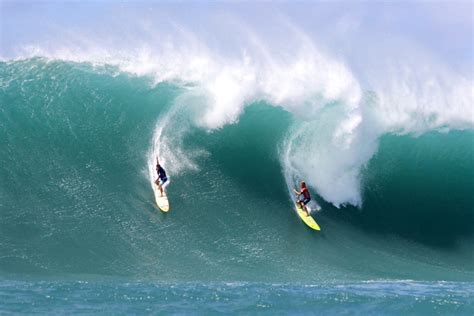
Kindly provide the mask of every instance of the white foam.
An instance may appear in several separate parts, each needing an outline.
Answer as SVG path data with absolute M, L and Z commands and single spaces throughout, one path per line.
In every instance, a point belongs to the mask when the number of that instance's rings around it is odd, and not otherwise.
M 162 166 L 166 169 L 169 176 L 176 175 L 187 170 L 199 170 L 198 166 L 194 163 L 193 159 L 207 155 L 206 151 L 198 149 L 188 149 L 184 151 L 184 147 L 182 143 L 186 134 L 191 127 L 193 115 L 189 116 L 185 108 L 189 101 L 195 105 L 199 104 L 198 100 L 199 96 L 195 95 L 193 91 L 183 94 L 175 100 L 173 107 L 164 115 L 159 118 L 157 122 L 148 156 L 148 171 L 151 184 L 155 180 L 157 176 L 155 168 L 157 159 L 158 158 Z

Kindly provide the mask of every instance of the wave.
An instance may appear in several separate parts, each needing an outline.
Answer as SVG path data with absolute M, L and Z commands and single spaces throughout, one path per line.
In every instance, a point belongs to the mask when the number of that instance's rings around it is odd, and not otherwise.
M 424 55 L 413 60 L 387 58 L 381 72 L 373 75 L 374 68 L 360 69 L 348 57 L 332 54 L 296 27 L 288 27 L 292 40 L 291 50 L 277 52 L 249 28 L 243 28 L 243 50 L 227 54 L 187 32 L 153 47 L 145 45 L 133 50 L 117 50 L 94 43 L 77 50 L 77 46 L 45 48 L 40 45 L 22 55 L 0 63 L 1 97 L 0 130 L 5 137 L 0 140 L 2 229 L 0 269 L 6 272 L 115 274 L 171 280 L 194 280 L 305 281 L 392 278 L 471 280 L 472 196 L 472 78 Z M 324 230 L 316 241 L 292 213 L 289 190 L 299 179 L 305 179 L 324 211 L 315 215 Z M 154 177 L 154 157 L 159 156 L 173 180 L 172 197 L 173 218 L 154 214 L 150 182 Z M 346 260 L 341 260 L 340 249 L 345 249 Z M 447 249 L 456 255 L 446 256 Z
M 237 122 L 247 106 L 260 100 L 292 113 L 296 119 L 280 154 L 289 186 L 293 186 L 296 178 L 303 178 L 327 200 L 338 206 L 349 204 L 362 206 L 360 171 L 377 151 L 378 139 L 386 134 L 421 134 L 437 130 L 468 130 L 473 128 L 472 103 L 473 84 L 472 75 L 465 69 L 472 69 L 472 59 L 460 53 L 455 64 L 450 56 L 443 56 L 441 48 L 426 43 L 420 35 L 421 27 L 440 35 L 440 40 L 451 41 L 453 50 L 465 51 L 453 36 L 443 36 L 452 25 L 458 26 L 452 30 L 462 38 L 470 38 L 472 27 L 448 16 L 438 19 L 439 9 L 426 5 L 410 5 L 412 12 L 424 12 L 422 21 L 418 17 L 412 21 L 411 28 L 396 32 L 377 17 L 388 9 L 384 6 L 378 7 L 373 21 L 366 21 L 359 14 L 373 15 L 371 9 L 362 7 L 349 15 L 339 15 L 338 5 L 318 5 L 309 18 L 305 12 L 285 10 L 285 4 L 266 14 L 268 21 L 253 20 L 235 8 L 217 8 L 200 14 L 206 17 L 205 28 L 196 27 L 195 20 L 181 17 L 173 6 L 152 5 L 148 8 L 124 6 L 116 9 L 130 23 L 125 27 L 112 15 L 98 25 L 86 25 L 79 31 L 72 33 L 70 29 L 52 28 L 51 36 L 58 39 L 53 44 L 40 40 L 12 41 L 17 45 L 9 60 L 26 59 L 39 56 L 47 59 L 89 63 L 117 75 L 122 72 L 150 78 L 152 86 L 165 82 L 173 82 L 186 87 L 187 92 L 168 116 L 175 116 L 178 111 L 185 112 L 190 125 L 212 131 Z M 150 153 L 153 157 L 161 146 L 159 138 L 169 118 L 160 121 Z M 173 158 L 173 166 L 182 160 L 189 168 L 195 168 L 191 158 L 182 152 Z M 451 7 L 463 21 L 471 21 L 465 14 L 465 5 L 458 4 Z M 414 18 L 390 7 L 389 11 L 394 21 Z M 310 31 L 303 17 L 313 22 L 316 29 L 328 33 Z M 119 36 L 108 31 L 111 25 L 123 31 Z M 277 40 L 271 35 L 277 31 L 284 40 Z M 389 35 L 377 33 L 380 27 L 386 29 Z M 101 9 L 83 5 L 94 13 Z M 180 151 L 179 145 L 173 144 L 173 150 Z M 184 129 L 175 139 L 183 138 Z M 6 21 L 15 26 L 15 19 Z M 272 32 L 266 30 L 270 24 Z
M 271 55 L 268 48 L 252 36 L 253 44 L 249 50 L 243 50 L 242 56 L 235 58 L 223 56 L 206 48 L 205 43 L 200 43 L 198 50 L 193 46 L 176 49 L 177 44 L 163 44 L 165 51 L 154 51 L 150 48 L 119 55 L 109 51 L 77 56 L 62 50 L 50 52 L 36 49 L 32 53 L 54 59 L 91 62 L 96 65 L 113 65 L 120 71 L 150 78 L 152 85 L 170 81 L 182 86 L 183 94 L 169 114 L 158 123 L 150 156 L 155 156 L 160 146 L 160 136 L 168 124 L 173 124 L 175 145 L 165 141 L 177 154 L 175 158 L 163 156 L 177 165 L 179 161 L 193 169 L 192 157 L 187 157 L 179 145 L 179 140 L 186 132 L 184 127 L 179 127 L 178 132 L 172 117 L 180 116 L 185 125 L 198 127 L 208 131 L 218 129 L 228 124 L 237 123 L 246 106 L 261 100 L 275 107 L 280 107 L 294 115 L 295 121 L 283 146 L 281 160 L 287 174 L 288 186 L 293 186 L 296 179 L 303 178 L 327 200 L 338 206 L 346 204 L 361 206 L 360 171 L 377 151 L 378 139 L 385 134 L 422 134 L 430 131 L 473 129 L 474 121 L 471 112 L 473 84 L 471 79 L 451 71 L 442 64 L 432 64 L 419 60 L 413 61 L 399 60 L 379 66 L 383 71 L 370 77 L 370 82 L 364 77 L 373 72 L 367 68 L 367 74 L 353 71 L 343 59 L 329 56 L 302 34 L 297 34 L 300 42 L 290 59 Z M 370 90 L 364 89 L 363 82 Z

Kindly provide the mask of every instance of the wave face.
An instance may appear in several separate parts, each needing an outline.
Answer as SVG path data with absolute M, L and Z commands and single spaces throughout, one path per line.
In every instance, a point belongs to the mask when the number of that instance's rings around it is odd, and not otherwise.
M 362 121 L 353 121 L 351 106 L 343 100 L 321 103 L 320 111 L 304 119 L 296 112 L 271 98 L 250 99 L 231 124 L 209 125 L 213 98 L 202 85 L 167 81 L 156 84 L 154 76 L 134 76 L 113 65 L 101 65 L 34 58 L 0 63 L 1 82 L 0 137 L 0 271 L 2 275 L 122 277 L 173 282 L 189 281 L 310 282 L 387 279 L 473 281 L 474 189 L 474 132 L 468 126 L 472 116 L 439 125 L 440 115 L 417 125 L 389 131 L 374 139 L 372 131 L 363 121 L 374 121 L 380 110 L 371 93 L 361 92 L 360 99 L 372 106 L 363 108 Z M 292 210 L 291 196 L 288 191 L 300 177 L 314 179 L 322 181 L 309 181 L 314 197 L 324 209 L 315 215 L 323 230 L 319 235 L 307 230 Z M 151 185 L 155 155 L 160 156 L 171 178 L 169 189 L 172 211 L 165 215 L 155 209 Z M 330 180 L 332 174 L 342 175 Z

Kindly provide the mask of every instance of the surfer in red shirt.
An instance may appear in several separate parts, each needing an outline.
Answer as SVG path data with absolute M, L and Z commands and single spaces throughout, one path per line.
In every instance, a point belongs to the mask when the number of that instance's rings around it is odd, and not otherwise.
M 298 191 L 294 189 L 294 191 L 298 198 L 296 202 L 307 214 L 309 217 L 309 213 L 306 207 L 306 205 L 310 202 L 311 198 L 309 191 L 306 186 L 306 182 L 302 181 L 300 187 L 300 191 Z

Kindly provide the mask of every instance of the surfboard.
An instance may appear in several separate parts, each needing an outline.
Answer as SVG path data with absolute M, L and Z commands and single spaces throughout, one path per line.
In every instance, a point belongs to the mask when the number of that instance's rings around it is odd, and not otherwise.
M 299 205 L 295 203 L 296 208 L 299 216 L 306 225 L 315 230 L 320 231 L 320 226 L 319 226 L 311 215 L 307 215 L 307 214 Z M 309 210 L 310 211 L 309 207 L 307 205 L 307 207 Z
M 158 186 L 155 184 L 153 184 L 154 191 L 156 203 L 159 209 L 163 212 L 168 212 L 170 208 L 169 202 L 165 191 L 163 191 L 163 196 L 161 196 L 161 193 Z

